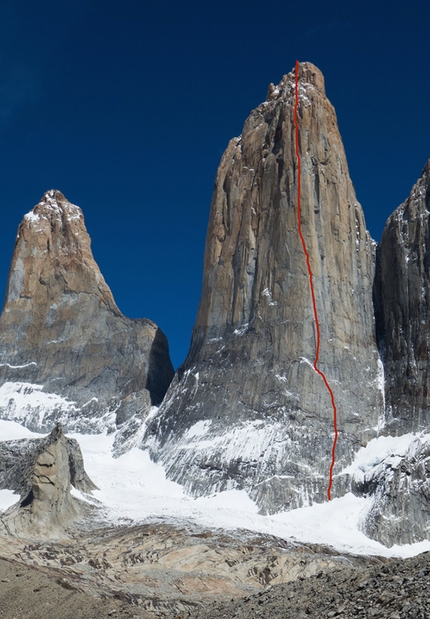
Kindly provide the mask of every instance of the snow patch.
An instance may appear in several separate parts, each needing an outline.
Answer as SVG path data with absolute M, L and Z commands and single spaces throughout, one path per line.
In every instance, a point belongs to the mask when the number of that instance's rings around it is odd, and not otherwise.
M 273 301 L 272 295 L 268 288 L 265 288 L 261 294 L 269 299 L 269 306 L 277 306 L 277 302 L 275 301 Z
M 24 215 L 24 219 L 27 221 L 32 222 L 36 222 L 40 220 L 40 216 L 32 211 L 31 211 Z
M 21 365 L 12 365 L 8 363 L 0 364 L 0 367 L 8 367 L 12 369 L 22 369 L 28 367 L 32 365 L 37 366 L 37 363 L 35 362 L 31 362 Z
M 233 335 L 238 335 L 240 336 L 244 334 L 248 330 L 249 324 L 250 323 L 245 323 L 245 324 L 238 328 L 233 332 L 235 334 Z
M 16 503 L 21 497 L 10 490 L 4 489 L 0 491 L 0 512 L 5 511 L 10 507 Z
M 185 434 L 185 438 L 190 439 L 202 436 L 206 434 L 211 424 L 211 420 L 201 421 L 203 420 L 197 422 L 187 430 Z
M 87 406 L 91 403 L 94 402 L 96 403 L 100 400 L 95 396 L 90 399 L 90 400 L 83 404 L 81 408 L 83 408 Z
M 16 421 L 37 426 L 42 425 L 44 418 L 51 413 L 58 410 L 74 412 L 79 410 L 74 403 L 56 394 L 48 393 L 42 391 L 43 385 L 34 384 L 22 382 L 6 382 L 0 388 L 0 412 L 5 419 Z
M 18 440 L 24 438 L 41 438 L 47 435 L 45 434 L 39 434 L 31 431 L 25 427 L 14 421 L 8 421 L 0 420 L 0 441 L 14 440 Z

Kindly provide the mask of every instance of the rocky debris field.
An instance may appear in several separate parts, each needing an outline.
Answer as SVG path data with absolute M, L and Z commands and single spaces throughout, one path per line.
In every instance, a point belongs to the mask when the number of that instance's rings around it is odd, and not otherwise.
M 181 527 L 159 522 L 137 525 L 95 529 L 69 539 L 52 542 L 31 542 L 9 536 L 0 536 L 0 619 L 68 619 L 210 619 L 354 619 L 367 618 L 402 619 L 430 619 L 430 552 L 406 560 L 338 554 L 328 547 L 295 544 L 269 536 L 256 535 L 246 531 L 226 532 L 203 530 L 194 526 Z
M 12 561 L 17 565 L 32 566 L 37 573 L 50 574 L 53 580 L 69 590 L 87 594 L 90 598 L 121 599 L 134 608 L 138 616 L 163 617 L 190 616 L 201 608 L 209 607 L 214 601 L 237 600 L 246 598 L 275 585 L 321 573 L 379 563 L 378 559 L 339 555 L 328 547 L 299 544 L 242 530 L 231 532 L 205 530 L 189 524 L 183 528 L 160 522 L 128 526 L 94 528 L 90 531 L 74 531 L 70 538 L 53 541 L 24 540 L 10 535 L 0 535 L 0 558 Z
M 228 603 L 216 603 L 192 615 L 192 619 L 329 619 L 357 619 L 361 618 L 392 619 L 430 619 L 430 551 L 414 558 L 403 560 L 381 560 L 381 564 L 370 567 L 358 567 L 323 573 L 307 578 L 300 578 L 294 582 L 275 586 L 241 600 Z
M 202 599 L 198 603 L 194 595 L 190 605 L 183 597 L 182 604 L 149 609 L 139 601 L 123 593 L 117 592 L 114 596 L 105 594 L 101 597 L 80 590 L 70 580 L 51 570 L 25 566 L 14 561 L 0 559 L 0 619 L 70 619 L 172 619 L 348 619 L 371 618 L 396 619 L 430 619 L 430 553 L 425 553 L 417 557 L 405 560 L 389 560 L 365 558 L 358 560 L 353 568 L 348 567 L 328 572 L 322 571 L 313 576 L 300 578 L 294 582 L 271 586 L 245 598 L 231 598 L 225 595 L 219 596 L 216 602 Z
M 0 619 L 67 619 L 101 619 L 112 617 L 119 619 L 132 618 L 134 614 L 132 606 L 119 599 L 112 598 L 100 599 L 75 589 L 59 576 L 56 578 L 35 568 L 30 568 L 8 560 L 0 559 Z

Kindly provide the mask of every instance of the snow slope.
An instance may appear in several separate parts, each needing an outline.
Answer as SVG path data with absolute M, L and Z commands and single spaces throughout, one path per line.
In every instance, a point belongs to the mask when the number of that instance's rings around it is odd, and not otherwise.
M 120 524 L 161 518 L 173 522 L 191 521 L 204 527 L 229 529 L 244 529 L 299 541 L 329 545 L 341 552 L 390 556 L 408 557 L 430 550 L 430 541 L 409 545 L 388 548 L 368 538 L 359 530 L 360 522 L 370 507 L 371 499 L 356 497 L 350 493 L 339 499 L 334 499 L 330 502 L 267 516 L 259 515 L 257 507 L 244 491 L 233 490 L 220 493 L 212 497 L 193 499 L 185 495 L 183 488 L 177 483 L 167 480 L 162 465 L 152 462 L 147 453 L 135 448 L 117 459 L 112 458 L 111 449 L 116 435 L 76 435 L 70 435 L 77 439 L 83 452 L 86 470 L 100 490 L 94 492 L 94 497 L 104 505 L 106 517 L 111 521 Z M 396 438 L 381 437 L 372 441 L 358 453 L 355 462 L 347 469 L 352 475 L 360 475 L 394 453 L 404 453 L 416 437 L 411 434 Z M 0 440 L 6 440 L 38 436 L 14 422 L 0 420 Z M 19 498 L 8 490 L 0 490 L 0 511 L 6 509 Z M 73 490 L 74 495 L 89 500 L 77 491 Z

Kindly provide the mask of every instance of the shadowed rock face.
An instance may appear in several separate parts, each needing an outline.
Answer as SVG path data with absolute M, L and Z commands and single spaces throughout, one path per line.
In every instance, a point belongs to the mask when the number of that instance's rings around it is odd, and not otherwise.
M 404 454 L 394 451 L 376 463 L 354 487 L 355 493 L 373 496 L 371 508 L 362 522 L 362 528 L 366 535 L 388 546 L 411 543 L 428 539 L 430 528 L 428 515 L 430 506 L 430 445 L 427 434 L 430 421 L 430 374 L 429 369 L 430 347 L 430 245 L 429 222 L 430 194 L 430 160 L 406 201 L 399 206 L 387 220 L 379 248 L 374 291 L 378 340 L 384 363 L 386 408 L 384 434 L 401 435 L 412 432 L 424 433 L 417 436 Z
M 153 455 L 163 461 L 171 478 L 180 482 L 194 495 L 235 488 L 245 488 L 263 509 L 271 511 L 325 499 L 333 435 L 333 416 L 329 396 L 320 376 L 313 369 L 316 339 L 307 268 L 297 229 L 297 164 L 295 155 L 293 113 L 295 98 L 294 73 L 289 74 L 276 86 L 270 85 L 267 100 L 255 109 L 246 120 L 241 137 L 230 141 L 217 172 L 206 243 L 203 289 L 189 354 L 168 392 L 157 417 L 150 425 L 142 445 L 151 447 Z M 300 64 L 299 106 L 300 146 L 302 162 L 301 185 L 301 220 L 312 267 L 322 340 L 319 365 L 332 385 L 338 407 L 340 432 L 335 473 L 350 461 L 355 450 L 374 436 L 382 406 L 372 298 L 375 246 L 366 230 L 363 213 L 352 186 L 334 109 L 326 97 L 322 73 L 310 63 Z M 344 488 L 337 480 L 338 493 Z
M 0 414 L 2 418 L 13 419 L 36 431 L 50 431 L 59 420 L 67 430 L 98 431 L 124 423 L 136 414 L 146 414 L 152 405 L 160 403 L 173 375 L 166 337 L 151 320 L 143 319 L 131 320 L 122 315 L 93 257 L 81 209 L 67 201 L 59 191 L 50 190 L 20 224 L 10 271 L 5 302 L 0 322 Z
M 430 164 L 429 160 L 406 201 L 397 208 L 387 221 L 380 244 L 379 265 L 375 286 L 375 293 L 378 321 L 378 334 L 384 360 L 386 380 L 386 421 L 390 432 L 401 434 L 405 432 L 427 429 L 430 422 L 430 333 L 429 329 L 430 315 L 430 243 L 429 220 L 430 198 Z

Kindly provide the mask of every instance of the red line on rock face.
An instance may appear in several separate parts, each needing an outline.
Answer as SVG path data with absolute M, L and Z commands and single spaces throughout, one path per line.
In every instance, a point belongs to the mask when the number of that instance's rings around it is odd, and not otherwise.
M 333 392 L 324 373 L 318 367 L 321 339 L 320 329 L 313 281 L 313 275 L 309 255 L 304 237 L 302 232 L 301 221 L 301 159 L 299 149 L 299 132 L 298 117 L 299 87 L 299 62 L 296 60 L 295 71 L 295 99 L 294 114 L 295 136 L 295 147 L 297 162 L 297 171 L 298 176 L 297 183 L 297 208 L 298 230 L 307 266 L 316 332 L 316 345 L 315 358 L 313 366 L 315 371 L 320 375 L 330 396 L 333 410 L 334 437 L 331 454 L 331 462 L 329 474 L 329 481 L 327 493 L 328 500 L 331 501 L 331 492 L 333 480 L 333 470 L 335 463 L 335 451 L 338 437 L 337 422 L 337 410 Z

